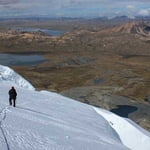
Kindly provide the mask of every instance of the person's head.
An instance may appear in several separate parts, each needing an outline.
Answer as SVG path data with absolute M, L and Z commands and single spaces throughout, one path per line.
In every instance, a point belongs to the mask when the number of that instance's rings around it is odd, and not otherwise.
M 15 89 L 13 85 L 11 88 L 14 89 Z

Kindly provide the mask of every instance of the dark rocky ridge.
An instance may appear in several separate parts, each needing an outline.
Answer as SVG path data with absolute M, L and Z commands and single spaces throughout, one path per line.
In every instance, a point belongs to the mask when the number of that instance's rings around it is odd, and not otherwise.
M 132 119 L 134 121 L 145 128 L 150 131 L 150 111 L 149 106 L 150 108 L 150 103 L 146 102 L 147 103 L 141 103 L 131 99 L 127 97 L 114 95 L 113 93 L 115 90 L 119 90 L 119 88 L 115 87 L 114 88 L 110 87 L 87 87 L 78 87 L 80 88 L 76 88 L 61 92 L 62 95 L 69 97 L 94 106 L 104 108 L 113 112 L 119 115 L 119 116 Z

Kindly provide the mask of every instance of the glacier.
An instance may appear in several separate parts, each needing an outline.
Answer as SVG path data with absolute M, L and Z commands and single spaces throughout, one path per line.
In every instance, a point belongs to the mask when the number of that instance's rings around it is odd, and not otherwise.
M 129 150 L 127 149 L 136 150 L 150 150 L 150 133 L 139 126 L 130 120 L 118 116 L 110 112 L 103 109 L 94 107 L 74 100 L 63 96 L 53 92 L 43 91 L 36 91 L 34 87 L 27 81 L 18 74 L 8 67 L 0 65 L 0 150 Z M 15 86 L 18 94 L 17 99 L 17 103 L 16 107 L 9 106 L 8 95 L 8 90 L 12 87 L 10 86 Z

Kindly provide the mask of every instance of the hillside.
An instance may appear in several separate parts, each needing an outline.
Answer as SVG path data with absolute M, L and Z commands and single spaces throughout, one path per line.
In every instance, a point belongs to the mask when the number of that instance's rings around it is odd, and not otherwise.
M 130 21 L 132 22 L 128 22 L 119 26 L 116 26 L 111 28 L 107 30 L 103 30 L 106 31 L 116 32 L 127 33 L 138 33 L 138 31 L 142 31 L 144 28 L 143 27 L 145 26 L 143 22 L 142 22 Z
M 131 21 L 122 25 L 113 27 L 105 30 L 102 30 L 102 32 L 108 32 L 106 33 L 111 32 L 126 33 L 136 34 L 140 36 L 142 38 L 143 36 L 143 39 L 148 40 L 150 39 L 150 26 L 149 22 L 139 21 Z
M 80 27 L 80 25 L 75 23 L 66 24 L 72 28 L 73 27 L 78 26 L 78 28 L 59 36 L 48 36 L 40 33 L 12 31 L 10 30 L 1 30 L 0 35 L 0 52 L 7 54 L 19 54 L 26 55 L 38 54 L 42 55 L 46 60 L 42 64 L 26 66 L 25 62 L 23 66 L 15 64 L 10 65 L 10 67 L 27 79 L 36 89 L 54 91 L 74 99 L 74 98 L 82 102 L 110 110 L 118 109 L 118 105 L 132 105 L 135 111 L 126 115 L 128 117 L 146 129 L 150 130 L 150 119 L 149 102 L 145 101 L 145 98 L 150 95 L 150 83 L 149 85 L 150 77 L 150 44 L 148 35 L 149 35 L 149 22 L 131 22 L 120 25 L 115 25 L 115 27 L 109 26 L 109 22 L 107 22 L 108 27 L 100 21 L 95 23 L 89 28 Z M 28 21 L 25 25 L 13 22 L 13 26 L 18 26 L 28 27 L 28 25 L 34 28 L 42 28 L 42 22 L 37 27 L 36 24 L 31 24 L 35 21 L 29 23 Z M 59 22 L 59 27 L 67 27 Z M 48 28 L 49 22 L 43 26 Z M 147 35 L 147 36 L 140 35 L 143 33 Z M 5 23 L 6 27 L 9 24 Z M 108 29 L 104 29 L 105 26 Z M 82 21 L 87 25 L 86 22 Z
M 17 76 L 19 81 L 23 80 L 22 77 L 17 74 L 8 68 L 0 65 L 0 78 L 1 76 L 0 85 L 0 93 L 1 97 L 0 102 L 0 144 L 2 150 L 9 150 L 13 149 L 18 150 L 51 150 L 56 149 L 61 150 L 63 149 L 68 150 L 72 149 L 73 150 L 79 149 L 88 150 L 107 150 L 127 150 L 128 148 L 134 150 L 149 150 L 150 146 L 150 133 L 146 131 L 131 121 L 117 116 L 105 110 L 96 108 L 73 100 L 59 95 L 58 94 L 45 91 L 34 91 L 31 84 L 28 88 L 23 86 L 30 83 L 22 82 L 22 84 L 18 84 L 17 80 L 14 81 L 14 75 Z M 11 85 L 16 87 L 18 93 L 17 102 L 17 107 L 15 108 L 8 106 L 8 101 L 7 92 Z M 4 72 L 9 72 L 9 79 L 5 78 L 5 80 L 2 78 L 6 76 Z

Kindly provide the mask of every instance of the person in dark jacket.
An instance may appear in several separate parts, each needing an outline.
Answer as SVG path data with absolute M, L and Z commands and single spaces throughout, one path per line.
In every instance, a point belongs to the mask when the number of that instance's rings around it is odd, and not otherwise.
M 16 104 L 16 101 L 17 93 L 14 87 L 13 87 L 9 90 L 8 94 L 9 92 L 9 103 L 11 106 L 13 101 L 13 105 L 15 108 Z

